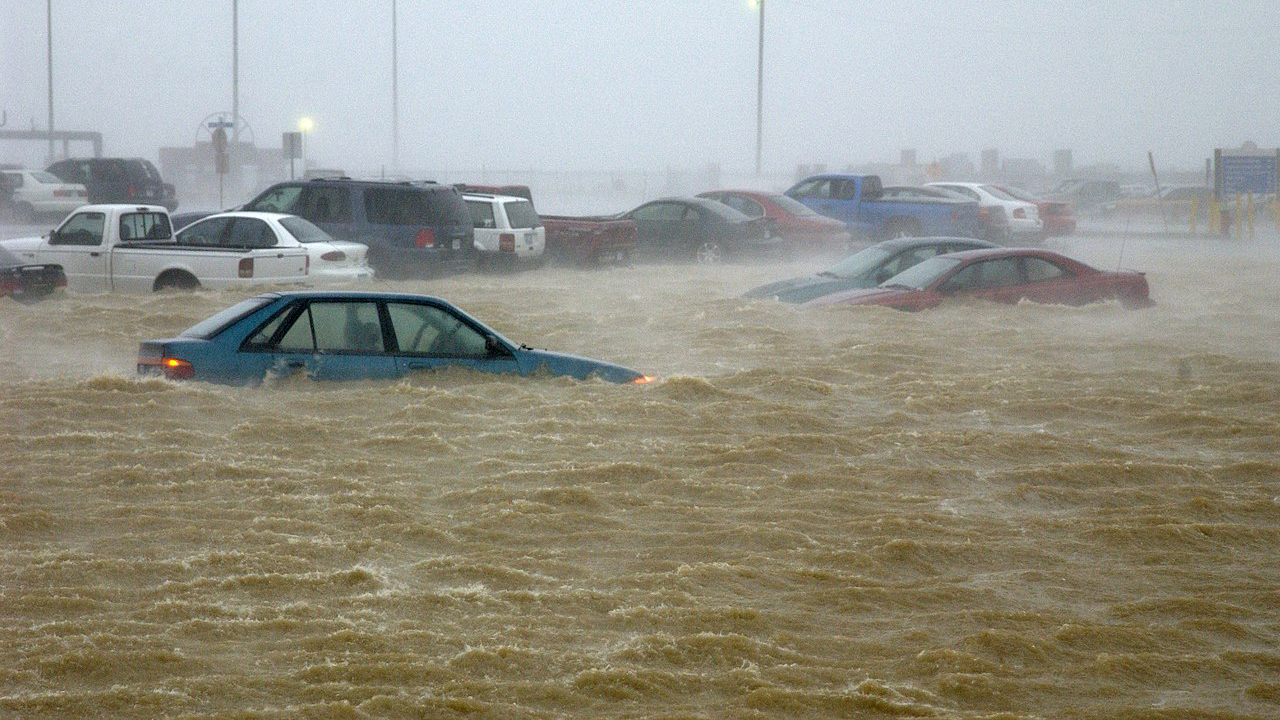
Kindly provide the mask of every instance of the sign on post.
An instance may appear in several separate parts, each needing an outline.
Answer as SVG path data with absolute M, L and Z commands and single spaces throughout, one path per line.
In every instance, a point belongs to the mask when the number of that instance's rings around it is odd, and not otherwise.
M 219 174 L 227 174 L 229 169 L 227 149 L 227 135 L 225 129 L 220 126 L 215 129 L 212 136 L 212 141 L 215 157 L 215 171 Z
M 1266 149 L 1248 146 L 1238 149 L 1215 149 L 1215 187 L 1216 195 L 1219 200 L 1240 196 L 1274 194 L 1280 186 L 1280 149 Z
M 282 145 L 283 155 L 285 159 L 293 160 L 301 158 L 302 136 L 302 132 L 284 132 L 282 135 Z

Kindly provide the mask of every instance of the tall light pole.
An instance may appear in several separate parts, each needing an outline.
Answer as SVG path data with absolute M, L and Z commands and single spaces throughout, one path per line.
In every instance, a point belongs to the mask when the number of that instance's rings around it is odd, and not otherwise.
M 232 72 L 233 76 L 232 120 L 233 126 L 231 147 L 235 147 L 240 130 L 238 106 L 239 101 L 238 84 L 238 0 L 233 0 L 232 4 L 233 18 L 232 28 L 233 32 L 233 55 Z
M 52 44 L 52 22 L 51 18 L 52 0 L 47 0 L 47 75 L 48 97 L 48 129 L 49 135 L 48 160 L 51 164 L 54 159 L 55 148 L 53 135 L 54 129 L 53 79 Z
M 761 174 L 762 156 L 762 110 L 763 88 L 763 64 L 764 42 L 764 8 L 765 0 L 756 0 L 759 14 L 758 66 L 757 85 L 757 110 L 756 159 L 755 168 L 757 177 Z
M 399 175 L 398 102 L 398 86 L 397 53 L 398 38 L 397 33 L 397 5 L 396 0 L 392 0 L 392 31 L 391 35 L 392 55 L 392 165 L 393 174 Z

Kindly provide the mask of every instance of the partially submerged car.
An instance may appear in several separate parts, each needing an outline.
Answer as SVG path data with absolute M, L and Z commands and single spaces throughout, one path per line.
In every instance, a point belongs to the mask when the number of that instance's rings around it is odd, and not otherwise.
M 931 308 L 951 299 L 975 299 L 1013 304 L 1023 300 L 1041 303 L 1075 305 L 1115 299 L 1128 309 L 1152 306 L 1144 273 L 1130 270 L 1104 271 L 1051 251 L 1028 248 L 999 248 L 961 252 L 938 256 L 920 263 L 872 288 L 826 295 L 807 302 L 805 306 L 830 305 L 877 305 L 912 311 Z
M 771 235 L 765 218 L 750 218 L 735 209 L 714 200 L 696 197 L 669 197 L 647 202 L 620 217 L 636 222 L 636 252 L 650 255 L 688 258 L 704 264 L 721 262 L 727 258 L 776 252 L 782 247 L 782 240 Z
M 766 218 L 770 233 L 783 238 L 792 244 L 825 247 L 837 246 L 843 247 L 849 243 L 851 236 L 847 226 L 843 222 L 822 215 L 796 200 L 781 193 L 746 190 L 719 190 L 700 193 L 698 197 L 710 199 L 729 206 L 750 218 Z
M 337 240 L 306 219 L 288 214 L 240 211 L 215 214 L 193 223 L 176 233 L 175 238 L 178 246 L 265 248 L 300 248 L 306 251 L 309 281 L 341 283 L 372 279 L 373 273 L 367 262 L 367 246 L 359 243 Z
M 828 294 L 863 288 L 869 288 L 925 260 L 938 255 L 974 249 L 999 247 L 992 243 L 974 238 L 935 237 L 931 238 L 904 238 L 882 241 L 848 257 L 827 270 L 814 274 L 767 284 L 749 290 L 744 296 L 748 298 L 775 298 L 783 302 L 803 303 Z
M 57 264 L 25 264 L 16 255 L 0 245 L 0 298 L 11 297 L 18 302 L 29 303 L 45 298 L 66 287 L 67 281 L 62 267 Z
M 526 376 L 538 373 L 584 379 L 595 377 L 614 383 L 644 383 L 652 380 L 642 373 L 612 363 L 538 349 L 510 341 L 447 301 L 429 296 L 396 293 L 311 291 L 265 293 L 238 303 L 185 330 L 178 337 L 140 342 L 137 373 L 236 385 L 257 384 L 269 377 L 284 377 L 300 372 L 315 380 L 386 379 L 450 367 Z

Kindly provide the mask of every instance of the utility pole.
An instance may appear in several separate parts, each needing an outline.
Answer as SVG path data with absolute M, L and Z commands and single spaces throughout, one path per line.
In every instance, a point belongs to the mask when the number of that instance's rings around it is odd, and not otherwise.
M 392 0 L 392 119 L 392 171 L 394 175 L 399 175 L 398 90 L 397 47 L 398 43 L 397 30 L 397 5 L 396 0 Z
M 764 10 L 765 0 L 757 0 L 759 13 L 758 69 L 757 82 L 757 114 L 756 155 L 755 171 L 757 176 L 761 175 L 762 159 L 762 110 L 763 88 L 763 64 L 764 42 Z
M 48 129 L 49 135 L 48 160 L 51 164 L 54 159 L 55 148 L 53 135 L 54 129 L 53 79 L 52 40 L 52 22 L 51 18 L 52 6 L 52 0 L 47 0 L 47 75 L 48 97 Z
M 232 148 L 236 144 L 238 136 L 241 130 L 239 120 L 240 115 L 238 109 L 239 100 L 238 83 L 238 0 L 232 0 L 233 20 L 233 60 L 232 69 L 233 79 L 232 117 L 233 128 L 232 133 Z

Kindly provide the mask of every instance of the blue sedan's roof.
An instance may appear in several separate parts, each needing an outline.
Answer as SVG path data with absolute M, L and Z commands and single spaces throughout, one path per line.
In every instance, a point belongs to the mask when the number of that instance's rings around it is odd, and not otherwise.
M 287 298 L 309 298 L 360 299 L 403 300 L 407 299 L 436 301 L 453 305 L 448 301 L 439 297 L 412 293 L 361 291 L 309 290 L 302 291 L 276 291 L 263 293 L 258 297 Z

